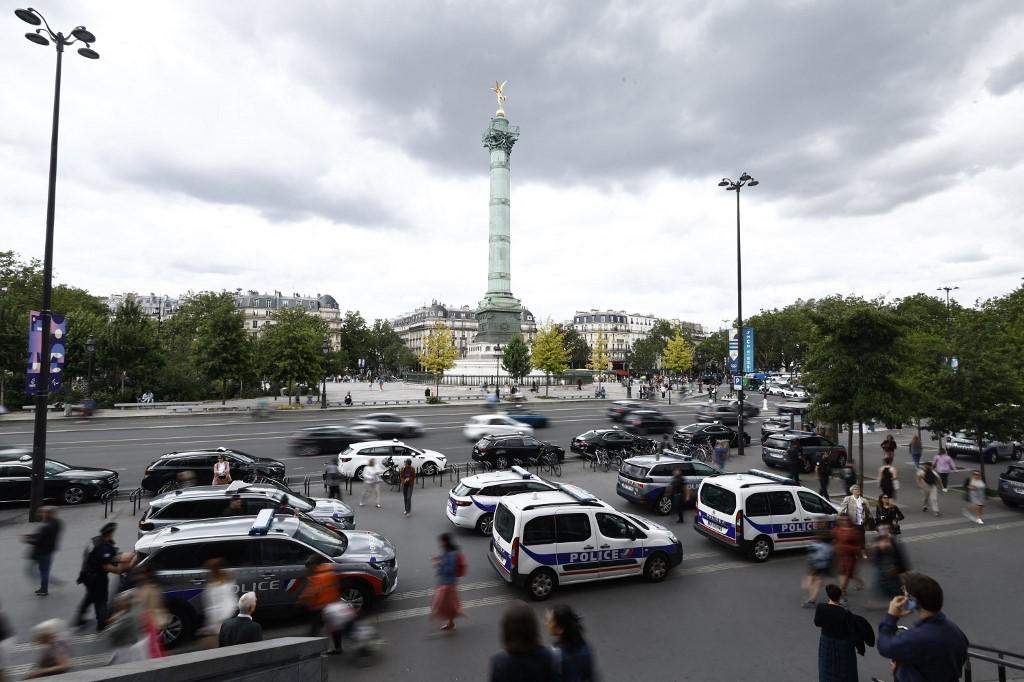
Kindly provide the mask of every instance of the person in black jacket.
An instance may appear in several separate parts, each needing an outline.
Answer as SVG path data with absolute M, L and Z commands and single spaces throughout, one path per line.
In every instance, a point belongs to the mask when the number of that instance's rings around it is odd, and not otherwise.
M 75 622 L 76 626 L 84 626 L 84 615 L 90 605 L 94 608 L 97 624 L 97 631 L 102 631 L 105 626 L 109 609 L 109 574 L 120 574 L 123 569 L 120 563 L 119 551 L 112 541 L 117 527 L 115 522 L 107 522 L 100 530 L 100 534 L 92 539 L 86 550 L 78 580 L 86 589 L 85 597 L 78 607 Z
M 30 545 L 29 560 L 35 563 L 40 576 L 40 588 L 34 593 L 39 596 L 47 596 L 53 556 L 58 548 L 59 540 L 62 530 L 62 524 L 56 517 L 56 510 L 50 506 L 44 506 L 39 509 L 39 525 L 35 532 L 25 537 L 26 543 Z
M 257 600 L 254 592 L 246 592 L 238 599 L 238 615 L 223 622 L 220 628 L 218 639 L 218 646 L 223 647 L 262 641 L 262 627 L 251 618 L 256 606 Z
M 504 613 L 501 624 L 502 641 L 504 650 L 491 658 L 489 682 L 562 682 L 562 677 L 557 668 L 555 656 L 551 650 L 541 644 L 538 620 L 532 609 L 523 602 L 515 602 Z
M 858 678 L 856 655 L 852 634 L 852 618 L 850 612 L 839 603 L 843 592 L 837 584 L 827 584 L 825 590 L 829 602 L 818 604 L 815 611 L 814 624 L 821 629 L 818 654 L 819 682 L 856 682 Z

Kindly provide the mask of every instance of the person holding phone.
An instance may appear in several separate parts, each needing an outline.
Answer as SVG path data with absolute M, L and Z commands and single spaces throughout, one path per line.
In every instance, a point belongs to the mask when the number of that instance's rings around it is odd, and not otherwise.
M 955 682 L 960 679 L 967 656 L 968 638 L 942 611 L 944 593 L 937 581 L 921 573 L 906 573 L 903 579 L 903 592 L 890 601 L 887 614 L 879 625 L 877 646 L 879 654 L 893 661 L 896 682 Z M 907 630 L 899 631 L 898 620 L 916 613 L 921 618 Z

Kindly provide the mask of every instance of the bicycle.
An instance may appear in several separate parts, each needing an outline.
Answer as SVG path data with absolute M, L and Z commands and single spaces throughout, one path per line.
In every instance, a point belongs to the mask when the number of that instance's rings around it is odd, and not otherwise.
M 561 477 L 563 469 L 556 453 L 546 452 L 539 456 L 539 464 L 540 468 L 543 473 L 550 473 L 557 477 Z

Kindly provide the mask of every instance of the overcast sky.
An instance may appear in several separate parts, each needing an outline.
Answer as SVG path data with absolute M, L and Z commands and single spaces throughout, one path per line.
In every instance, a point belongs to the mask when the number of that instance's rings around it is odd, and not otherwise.
M 898 297 L 952 283 L 962 303 L 1011 291 L 1024 275 L 1024 6 L 1018 1 L 922 1 L 492 2 L 174 0 L 50 2 L 37 5 L 57 31 L 84 24 L 97 35 L 98 62 L 68 52 L 64 63 L 54 262 L 58 280 L 96 292 L 172 293 L 210 289 L 327 293 L 369 318 L 394 316 L 430 301 L 476 305 L 487 285 L 488 156 L 479 139 L 495 109 L 493 81 L 508 80 L 506 112 L 522 134 L 511 156 L 512 290 L 537 316 L 561 321 L 578 309 L 613 308 L 698 321 L 717 328 L 736 313 L 735 198 L 716 183 L 747 170 L 762 183 L 743 192 L 744 313 L 837 293 Z M 55 52 L 20 38 L 29 29 L 5 3 L 0 25 L 0 249 L 42 257 Z

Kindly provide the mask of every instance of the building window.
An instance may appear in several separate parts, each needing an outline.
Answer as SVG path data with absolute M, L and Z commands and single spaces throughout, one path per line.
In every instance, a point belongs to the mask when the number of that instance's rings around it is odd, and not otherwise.
M 253 329 L 257 329 L 258 327 L 258 322 L 257 320 L 253 320 L 252 323 L 252 327 Z

